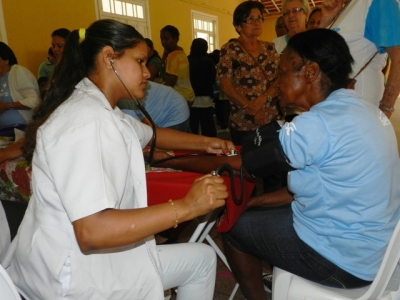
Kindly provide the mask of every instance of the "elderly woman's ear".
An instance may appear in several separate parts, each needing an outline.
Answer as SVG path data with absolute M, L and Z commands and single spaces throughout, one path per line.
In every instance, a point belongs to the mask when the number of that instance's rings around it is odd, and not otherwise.
M 315 62 L 307 62 L 304 69 L 305 73 L 306 81 L 307 83 L 311 83 L 318 79 L 318 78 L 320 75 L 320 70 L 319 65 Z

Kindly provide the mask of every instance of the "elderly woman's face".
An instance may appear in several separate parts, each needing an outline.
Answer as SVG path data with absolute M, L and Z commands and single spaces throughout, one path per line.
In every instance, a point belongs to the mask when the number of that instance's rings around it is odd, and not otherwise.
M 306 85 L 305 68 L 300 57 L 294 51 L 288 50 L 284 51 L 281 57 L 279 65 L 278 88 L 278 93 L 280 104 L 282 108 L 290 108 L 297 109 L 302 111 L 309 110 L 302 104 L 302 100 L 304 100 L 304 96 Z
M 285 23 L 288 28 L 289 32 L 292 31 L 300 32 L 306 30 L 306 21 L 307 17 L 302 7 L 302 2 L 298 0 L 292 0 L 294 1 L 287 2 L 285 6 L 282 11 L 282 14 L 284 18 Z
M 240 33 L 240 35 L 245 35 L 249 37 L 257 37 L 261 35 L 262 33 L 262 24 L 264 21 L 264 19 L 261 13 L 258 9 L 253 8 L 251 11 L 249 16 L 238 26 L 236 26 L 236 28 Z

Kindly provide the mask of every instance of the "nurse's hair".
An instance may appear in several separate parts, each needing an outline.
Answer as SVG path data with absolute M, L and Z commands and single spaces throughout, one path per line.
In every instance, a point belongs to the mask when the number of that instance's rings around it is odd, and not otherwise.
M 109 19 L 95 21 L 88 29 L 73 30 L 66 41 L 63 54 L 60 61 L 56 66 L 53 74 L 50 80 L 49 87 L 44 96 L 41 103 L 35 110 L 31 122 L 28 126 L 26 132 L 26 138 L 23 150 L 25 158 L 29 161 L 31 161 L 36 144 L 36 134 L 38 129 L 48 118 L 54 111 L 59 106 L 67 99 L 71 96 L 76 86 L 84 77 L 88 77 L 97 71 L 96 58 L 105 46 L 110 46 L 114 51 L 116 56 L 122 56 L 125 50 L 135 48 L 139 43 L 144 42 L 143 36 L 132 26 Z
M 352 65 L 354 61 L 347 44 L 343 37 L 333 30 L 323 29 L 319 28 L 299 33 L 293 36 L 288 42 L 285 51 L 293 51 L 299 55 L 302 60 L 302 65 L 297 66 L 297 69 L 301 69 L 307 61 L 314 62 L 318 64 L 327 85 L 327 92 L 330 93 L 335 90 L 346 87 L 349 76 L 352 70 Z
M 299 0 L 299 1 L 301 4 L 301 8 L 302 8 L 305 15 L 308 16 L 309 16 L 311 9 L 308 0 Z M 282 0 L 282 12 L 286 11 L 285 10 L 286 4 L 290 2 L 295 1 L 296 0 Z

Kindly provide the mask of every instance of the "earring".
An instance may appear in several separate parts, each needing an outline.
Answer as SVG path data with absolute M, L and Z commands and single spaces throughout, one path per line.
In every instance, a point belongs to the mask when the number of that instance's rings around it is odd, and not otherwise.
M 107 65 L 107 69 L 111 70 L 112 68 L 112 66 L 111 65 Z

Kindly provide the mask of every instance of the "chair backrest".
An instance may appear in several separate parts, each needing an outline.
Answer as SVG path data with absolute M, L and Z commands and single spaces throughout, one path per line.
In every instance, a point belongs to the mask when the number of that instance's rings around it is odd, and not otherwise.
M 366 293 L 359 299 L 381 299 L 382 296 L 393 274 L 396 267 L 399 262 L 400 256 L 400 220 L 399 220 L 390 240 L 388 245 L 382 262 L 378 272 L 373 282 Z
M 1 299 L 8 300 L 21 300 L 21 298 L 14 284 L 8 274 L 5 270 L 1 264 L 0 266 L 0 291 Z

